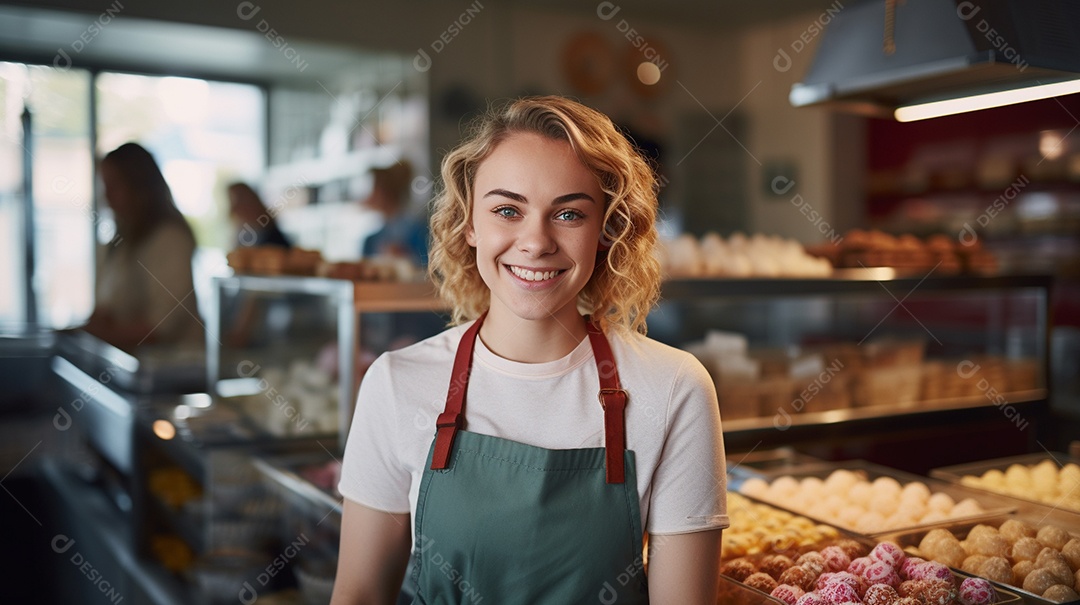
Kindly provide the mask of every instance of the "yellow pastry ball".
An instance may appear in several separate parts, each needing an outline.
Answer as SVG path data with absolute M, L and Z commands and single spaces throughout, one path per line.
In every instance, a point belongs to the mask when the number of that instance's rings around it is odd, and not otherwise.
M 877 493 L 871 499 L 869 503 L 868 509 L 876 512 L 885 517 L 889 516 L 896 512 L 900 504 L 895 495 Z
M 855 524 L 855 528 L 864 533 L 874 533 L 882 531 L 885 527 L 885 517 L 880 513 L 876 511 L 869 511 L 862 514 L 857 520 Z
M 998 531 L 1013 543 L 1024 537 L 1034 538 L 1037 533 L 1037 529 L 1031 524 L 1021 521 L 1013 519 L 1009 519 L 1002 523 Z
M 1025 578 L 1022 587 L 1026 591 L 1041 595 L 1049 588 L 1057 583 L 1051 573 L 1044 569 L 1037 568 L 1029 573 Z
M 994 557 L 1004 557 L 1008 555 L 1010 546 L 1007 540 L 1002 536 L 995 534 L 993 535 L 981 535 L 974 538 L 969 538 L 968 542 L 971 546 L 971 551 L 975 554 L 979 554 Z
M 830 492 L 837 493 L 847 493 L 859 480 L 858 476 L 853 472 L 843 469 L 838 469 L 830 474 L 825 481 L 825 486 Z
M 873 495 L 873 489 L 870 483 L 863 481 L 859 481 L 852 486 L 848 492 L 848 501 L 854 504 L 858 504 L 864 506 L 869 502 Z
M 774 480 L 770 486 L 770 495 L 782 501 L 786 501 L 796 495 L 799 489 L 799 484 L 797 480 L 790 476 L 785 475 Z
M 1003 557 L 996 556 L 990 558 L 983 562 L 979 569 L 978 575 L 995 582 L 1010 584 L 1013 582 L 1013 570 L 1007 559 Z
M 1006 483 L 1012 488 L 1022 488 L 1030 485 L 1030 473 L 1026 466 L 1018 464 L 1011 464 L 1005 472 Z
M 1080 538 L 1072 538 L 1061 550 L 1062 555 L 1073 570 L 1080 570 Z
M 837 523 L 846 527 L 855 528 L 858 521 L 865 511 L 861 507 L 853 506 L 847 506 L 838 512 L 836 519 Z
M 920 524 L 931 524 L 946 520 L 949 517 L 944 513 L 937 510 L 929 510 L 919 520 Z
M 974 476 L 963 476 L 960 480 L 960 484 L 969 487 L 978 488 L 993 489 L 993 487 L 987 483 L 982 478 Z
M 745 494 L 755 497 L 762 498 L 768 494 L 769 490 L 769 486 L 767 482 L 762 479 L 754 477 L 746 480 L 741 486 L 740 491 Z
M 968 557 L 963 561 L 960 568 L 969 573 L 977 575 L 983 563 L 989 559 L 989 557 L 975 554 Z
M 951 567 L 960 567 L 968 555 L 958 542 L 955 541 L 951 542 L 943 542 L 939 547 L 936 555 L 931 558 Z
M 931 492 L 924 482 L 914 481 L 907 484 L 902 488 L 900 496 L 901 501 L 907 502 L 914 499 L 924 503 L 929 499 Z
M 1028 574 L 1036 568 L 1033 561 L 1025 560 L 1017 562 L 1013 567 L 1014 581 L 1013 585 L 1017 586 L 1021 586 Z
M 1044 599 L 1058 603 L 1074 603 L 1080 598 L 1080 594 L 1068 585 L 1059 584 L 1050 587 L 1041 595 Z
M 955 503 L 951 496 L 942 492 L 931 494 L 927 502 L 927 508 L 933 511 L 939 512 L 947 515 L 952 509 Z
M 1032 483 L 1036 485 L 1040 484 L 1053 485 L 1057 483 L 1059 469 L 1055 462 L 1047 458 L 1034 466 L 1030 471 Z
M 1028 537 L 1022 537 L 1013 544 L 1011 548 L 1011 556 L 1014 561 L 1030 561 L 1034 562 L 1044 547 L 1043 545 L 1034 538 Z
M 955 517 L 972 516 L 980 514 L 984 512 L 984 510 L 978 502 L 971 498 L 966 498 L 955 505 L 951 511 L 951 516 Z
M 896 479 L 886 476 L 882 476 L 875 479 L 872 484 L 872 488 L 877 495 L 890 495 L 894 497 L 898 497 L 902 490 L 902 487 Z
M 956 541 L 956 538 L 948 530 L 940 529 L 933 529 L 926 533 L 919 542 L 918 549 L 924 553 L 928 553 L 938 545 L 949 540 Z
M 1053 548 L 1060 551 L 1070 539 L 1072 537 L 1063 529 L 1056 526 L 1047 525 L 1039 529 L 1036 539 L 1045 546 Z
M 1000 489 L 1005 485 L 1006 481 L 1005 475 L 1000 469 L 992 469 L 985 472 L 982 477 L 982 483 L 987 487 L 993 489 Z
M 800 482 L 800 488 L 803 495 L 808 498 L 819 498 L 824 492 L 824 483 L 819 477 L 804 477 Z

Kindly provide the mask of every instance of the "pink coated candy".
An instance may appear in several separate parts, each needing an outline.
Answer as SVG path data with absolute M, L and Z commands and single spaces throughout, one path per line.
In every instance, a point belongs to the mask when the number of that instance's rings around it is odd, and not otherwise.
M 858 576 L 862 576 L 865 572 L 866 568 L 870 566 L 874 561 L 868 557 L 858 557 L 860 558 L 853 559 L 848 567 L 847 571 Z
M 867 568 L 863 575 L 864 578 L 873 584 L 887 584 L 896 588 L 900 583 L 900 579 L 898 575 L 891 565 L 884 561 L 876 561 Z
M 785 584 L 779 584 L 769 595 L 780 600 L 790 605 L 794 605 L 805 593 L 800 587 Z
M 876 545 L 870 552 L 869 557 L 874 560 L 884 562 L 895 568 L 899 568 L 906 556 L 900 547 L 894 543 L 888 542 L 883 542 Z
M 961 584 L 959 591 L 959 595 L 961 602 L 965 605 L 985 605 L 991 603 L 995 595 L 994 589 L 988 580 L 981 578 L 966 578 Z
M 828 584 L 818 592 L 830 603 L 861 602 L 861 601 L 855 588 L 843 582 L 833 582 Z
M 825 598 L 815 592 L 809 592 L 811 593 L 806 593 L 796 601 L 795 605 L 829 605 Z
M 952 581 L 953 577 L 952 573 L 946 565 L 933 561 L 925 562 L 914 567 L 909 574 L 910 579 Z
M 828 574 L 828 577 L 821 583 L 823 588 L 826 585 L 840 583 L 846 584 L 856 590 L 859 586 L 860 582 L 858 577 L 849 572 L 837 572 Z
M 865 605 L 891 605 L 900 598 L 896 591 L 893 587 L 883 584 L 876 584 L 867 589 L 863 598 Z
M 908 556 L 901 565 L 901 574 L 903 579 L 912 579 L 911 574 L 914 567 L 919 564 L 926 562 L 926 560 L 918 557 Z
M 837 546 L 829 546 L 822 549 L 820 553 L 825 563 L 826 571 L 837 572 L 847 570 L 851 563 L 851 559 L 844 550 Z

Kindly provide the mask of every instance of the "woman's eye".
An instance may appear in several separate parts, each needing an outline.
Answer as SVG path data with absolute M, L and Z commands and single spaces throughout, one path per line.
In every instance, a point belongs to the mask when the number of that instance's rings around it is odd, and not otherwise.
M 495 208 L 494 213 L 504 218 L 512 218 L 518 215 L 517 210 L 511 207 L 504 206 L 504 207 Z
M 563 210 L 556 215 L 556 219 L 564 221 L 571 221 L 580 219 L 585 217 L 581 213 L 575 210 Z

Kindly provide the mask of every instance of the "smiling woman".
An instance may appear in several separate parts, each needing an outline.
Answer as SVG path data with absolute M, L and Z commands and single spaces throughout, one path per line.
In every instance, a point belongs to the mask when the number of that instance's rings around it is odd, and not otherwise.
M 346 498 L 339 563 L 333 603 L 393 603 L 411 549 L 414 565 L 408 583 L 416 593 L 415 603 L 493 603 L 647 602 L 715 603 L 721 530 L 727 526 L 723 439 L 713 382 L 697 359 L 643 336 L 645 315 L 658 297 L 659 271 L 654 256 L 656 197 L 652 171 L 605 115 L 559 96 L 521 99 L 483 119 L 471 138 L 445 157 L 442 167 L 444 189 L 434 203 L 430 272 L 454 312 L 455 327 L 415 345 L 379 357 L 364 376 L 345 453 L 339 490 Z M 443 402 L 442 413 L 431 419 L 432 402 Z M 647 581 L 643 545 L 650 535 Z

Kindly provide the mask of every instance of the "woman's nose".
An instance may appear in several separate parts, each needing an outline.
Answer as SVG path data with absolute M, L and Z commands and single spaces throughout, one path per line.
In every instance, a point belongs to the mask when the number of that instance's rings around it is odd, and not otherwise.
M 554 252 L 557 248 L 555 240 L 550 231 L 551 227 L 548 222 L 535 215 L 525 220 L 517 242 L 519 250 L 535 257 Z

